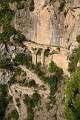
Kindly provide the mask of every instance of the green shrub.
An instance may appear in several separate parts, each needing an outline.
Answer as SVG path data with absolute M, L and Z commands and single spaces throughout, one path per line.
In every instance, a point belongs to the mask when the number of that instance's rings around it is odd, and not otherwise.
M 18 53 L 16 56 L 14 61 L 18 64 L 29 66 L 30 66 L 30 65 L 32 61 L 32 59 L 30 55 L 28 54 L 22 53 Z
M 15 110 L 14 110 L 9 114 L 8 119 L 9 120 L 18 120 L 19 116 L 17 111 Z
M 10 80 L 9 82 L 8 80 L 8 85 L 10 86 L 15 83 L 17 83 L 17 80 L 15 79 L 15 75 L 13 75 Z
M 28 115 L 27 120 L 34 120 L 34 113 L 33 109 L 37 104 L 40 99 L 40 95 L 38 93 L 34 93 L 31 97 L 25 95 L 24 103 L 27 105 Z
M 20 32 L 18 32 L 14 35 L 13 39 L 15 42 L 16 43 L 22 44 L 25 40 L 26 42 L 26 39 L 24 35 Z
M 15 15 L 13 11 L 9 8 L 9 4 L 7 2 L 3 2 L 5 3 L 1 4 L 0 13 L 0 25 L 3 25 L 10 24 L 13 17 Z
M 13 65 L 10 61 L 9 59 L 1 59 L 0 62 L 0 68 L 2 69 L 6 69 L 13 70 Z
M 29 87 L 36 87 L 37 86 L 35 80 L 30 80 L 28 84 Z
M 49 63 L 48 71 L 51 73 L 52 73 L 56 72 L 58 68 L 56 64 L 52 61 L 50 62 L 52 63 Z
M 78 70 L 76 70 L 72 75 L 69 81 L 68 81 L 66 93 L 65 104 L 65 114 L 66 120 L 80 120 L 80 69 Z
M 17 74 L 20 75 L 22 71 L 23 70 L 19 67 L 17 67 L 14 71 L 16 76 Z
M 80 47 L 76 48 L 72 51 L 72 53 L 69 58 L 69 67 L 68 68 L 69 72 L 74 72 L 75 71 L 77 67 L 77 63 L 79 62 L 80 58 Z
M 38 102 L 41 98 L 39 94 L 37 93 L 33 93 L 32 98 L 34 106 L 35 106 L 39 103 Z
M 9 43 L 10 39 L 10 37 L 16 33 L 16 30 L 10 25 L 5 25 L 3 29 L 4 29 L 4 32 L 2 33 L 0 33 L 0 42 L 4 42 Z
M 48 71 L 47 71 L 42 67 L 40 63 L 36 64 L 33 69 L 34 69 L 35 73 L 39 76 L 40 79 L 44 81 L 44 82 L 49 84 L 50 86 L 51 93 L 50 91 L 50 93 L 52 97 L 57 89 L 57 85 L 58 81 L 62 80 L 63 78 L 62 74 L 63 76 L 63 70 L 61 68 L 57 67 L 55 63 L 53 62 L 51 62 L 50 67 L 52 67 L 48 69 L 50 69 L 50 72 L 54 73 L 56 73 L 49 76 L 46 76 L 46 74 Z
M 80 45 L 80 36 L 79 34 L 76 38 L 76 40 Z
M 59 12 L 62 12 L 64 9 L 65 4 L 65 0 L 61 0 L 60 3 L 59 9 L 58 7 Z
M 8 96 L 8 89 L 7 85 L 1 85 L 0 83 L 0 120 L 4 120 L 5 119 L 5 115 L 6 109 L 8 105 L 9 101 Z

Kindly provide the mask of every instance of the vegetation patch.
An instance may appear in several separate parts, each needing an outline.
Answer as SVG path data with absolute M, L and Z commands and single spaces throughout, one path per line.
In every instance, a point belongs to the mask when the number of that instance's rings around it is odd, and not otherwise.
M 20 53 L 19 52 L 16 56 L 14 62 L 15 60 L 15 64 L 16 62 L 19 66 L 20 64 L 23 65 L 30 66 L 32 61 L 32 58 L 30 54 Z
M 4 120 L 5 119 L 5 115 L 6 109 L 8 105 L 9 101 L 8 90 L 8 86 L 6 85 L 1 85 L 0 83 L 0 120 Z
M 80 36 L 79 34 L 76 38 L 76 40 L 80 45 Z
M 12 71 L 13 69 L 13 65 L 9 59 L 0 59 L 0 68 L 3 69 L 8 69 Z
M 11 111 L 11 112 L 8 117 L 8 120 L 18 120 L 19 116 L 18 112 L 16 111 L 18 110 L 15 110 Z
M 65 4 L 65 0 L 60 0 L 60 5 L 58 9 L 60 13 L 61 12 L 64 10 Z
M 69 58 L 69 69 L 68 67 L 69 72 L 74 72 L 78 66 L 77 65 L 80 59 L 80 47 L 76 48 L 72 51 L 72 53 Z
M 51 74 L 50 76 L 46 75 L 48 72 L 46 69 L 43 68 L 40 63 L 39 63 L 33 66 L 33 68 L 32 68 L 34 71 L 37 74 L 41 80 L 43 80 L 45 82 L 45 85 L 47 82 L 50 85 L 50 90 L 51 90 L 50 95 L 53 97 L 55 92 L 56 92 L 57 89 L 57 83 L 58 83 L 58 81 L 62 80 L 63 79 L 63 76 L 62 75 L 63 75 L 63 70 L 61 68 L 58 67 L 57 66 L 55 67 L 55 64 L 54 64 L 54 67 L 52 66 L 52 68 L 51 68 L 51 73 L 53 72 L 53 73 L 55 73 L 55 74 Z M 55 68 L 53 69 L 53 68 Z M 56 68 L 58 68 L 56 69 Z M 52 63 L 51 63 L 52 64 Z M 53 71 L 52 71 L 53 70 Z M 54 72 L 55 71 L 55 72 Z
M 28 113 L 27 111 L 28 115 L 27 120 L 33 120 L 34 118 L 34 109 L 36 105 L 37 105 L 41 98 L 39 94 L 38 93 L 34 93 L 31 97 L 25 95 L 24 103 L 27 105 Z
M 65 109 L 65 114 L 66 120 L 79 120 L 80 118 L 80 69 L 79 69 L 75 71 L 72 75 L 69 81 L 68 81 L 66 93 Z
M 26 38 L 21 32 L 17 31 L 15 35 L 14 33 L 13 40 L 16 42 L 14 43 L 22 44 L 25 40 L 26 42 Z

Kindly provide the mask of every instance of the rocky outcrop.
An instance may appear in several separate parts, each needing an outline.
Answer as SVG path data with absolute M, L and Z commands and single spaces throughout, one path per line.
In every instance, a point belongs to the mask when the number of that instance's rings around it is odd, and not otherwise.
M 0 84 L 6 84 L 9 80 L 10 82 L 10 80 L 12 76 L 12 72 L 11 72 L 8 70 L 4 69 L 0 69 Z

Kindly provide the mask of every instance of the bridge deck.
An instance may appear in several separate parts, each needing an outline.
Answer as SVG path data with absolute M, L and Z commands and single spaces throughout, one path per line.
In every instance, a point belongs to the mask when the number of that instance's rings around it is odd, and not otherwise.
M 57 47 L 62 48 L 68 50 L 68 48 L 66 47 L 61 46 L 57 46 L 45 44 L 41 44 L 36 42 L 30 41 L 26 42 L 24 42 L 24 45 L 27 46 L 37 47 L 46 48 L 46 47 L 53 48 L 59 48 Z

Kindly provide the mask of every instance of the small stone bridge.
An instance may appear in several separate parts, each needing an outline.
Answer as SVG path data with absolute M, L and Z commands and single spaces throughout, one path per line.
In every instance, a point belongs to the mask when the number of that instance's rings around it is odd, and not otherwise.
M 67 65 L 68 61 L 67 58 L 68 52 L 68 48 L 67 48 L 60 46 L 59 47 L 57 46 L 50 45 L 44 44 L 40 44 L 35 42 L 29 41 L 31 42 L 24 42 L 24 45 L 31 51 L 32 55 L 32 60 L 34 64 L 38 64 L 36 63 L 41 62 L 42 65 L 47 65 L 52 61 L 54 61 L 58 66 L 63 68 L 64 71 L 66 71 L 64 69 L 67 69 Z

